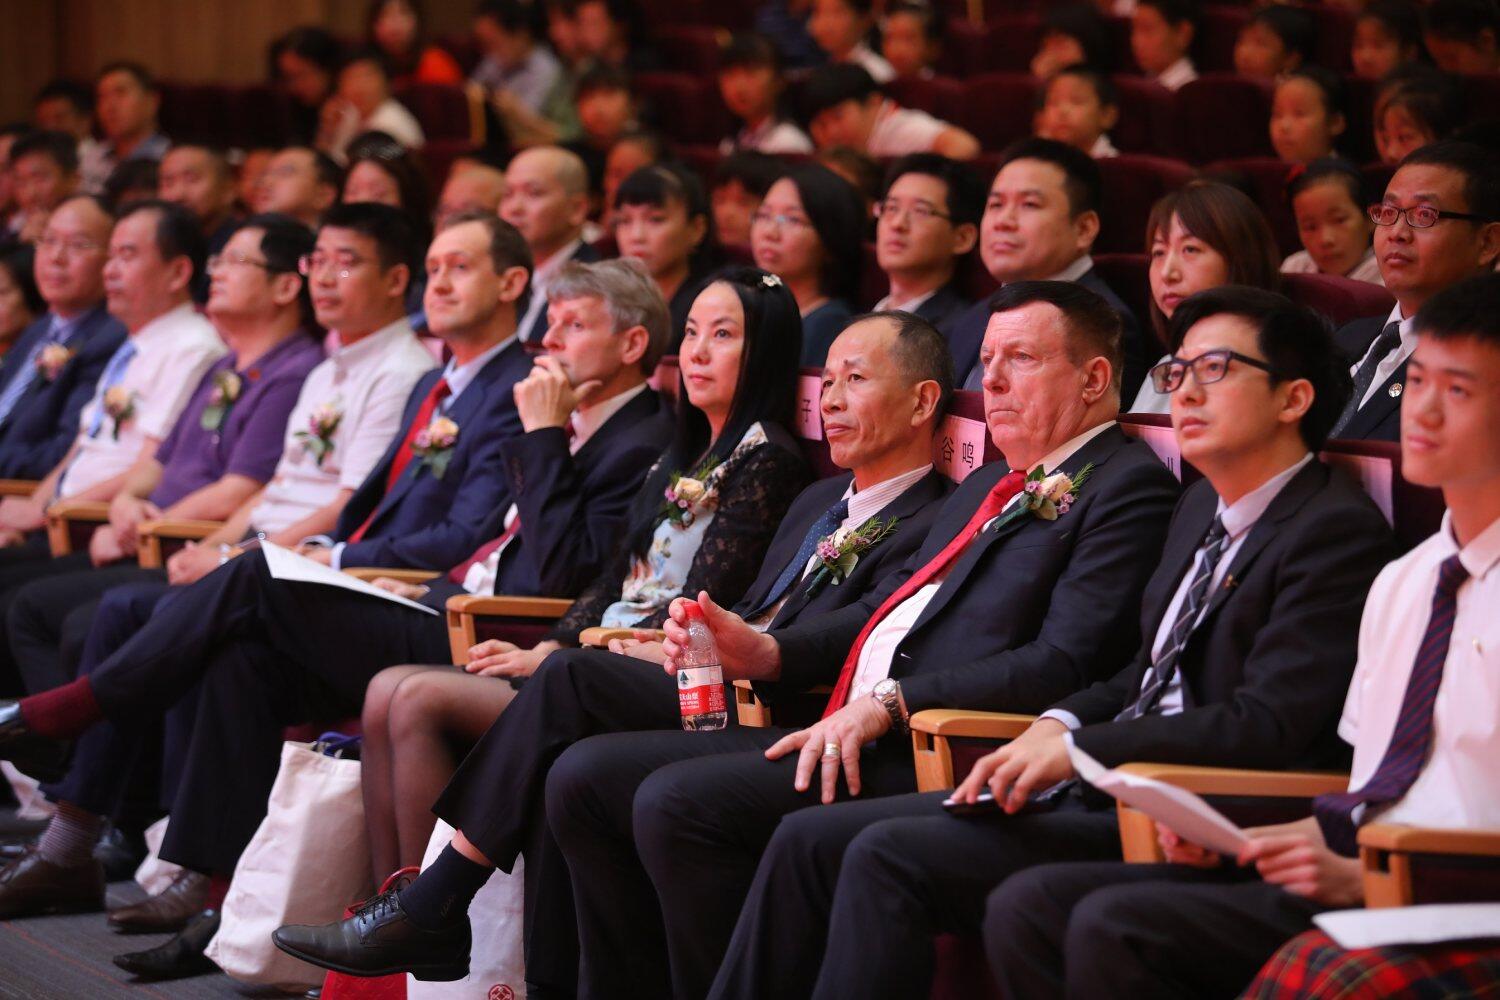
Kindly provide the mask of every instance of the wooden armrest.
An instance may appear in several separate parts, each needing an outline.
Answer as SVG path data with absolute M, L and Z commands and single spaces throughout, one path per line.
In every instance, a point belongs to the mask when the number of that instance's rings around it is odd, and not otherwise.
M 648 630 L 639 630 L 627 628 L 592 627 L 581 631 L 579 641 L 581 646 L 607 649 L 610 642 L 615 639 L 629 640 L 634 638 L 637 631 L 648 631 L 652 633 L 654 640 L 660 642 L 665 638 L 665 631 L 656 629 Z
M 36 490 L 39 485 L 39 481 L 32 480 L 0 479 L 0 496 L 31 496 Z
M 772 717 L 772 708 L 760 700 L 750 681 L 741 679 L 732 682 L 732 691 L 738 723 L 742 726 L 754 728 L 765 728 L 776 724 Z M 832 687 L 828 685 L 818 685 L 806 690 L 806 695 L 831 695 Z M 782 724 L 797 724 L 790 721 Z
M 1361 847 L 1406 853 L 1460 855 L 1482 857 L 1500 857 L 1500 830 L 1449 830 L 1378 823 L 1373 823 L 1360 827 L 1357 841 Z
M 449 598 L 446 604 L 446 618 L 450 641 L 450 650 L 454 663 L 462 665 L 468 663 L 468 652 L 477 642 L 477 630 L 476 619 L 482 617 L 512 617 L 526 619 L 558 619 L 574 604 L 570 599 L 502 595 L 490 596 L 460 594 Z
M 163 548 L 163 541 L 201 540 L 222 528 L 222 522 L 205 520 L 162 518 L 144 522 L 137 527 L 137 559 L 141 568 L 162 568 L 165 563 Z
M 1269 798 L 1309 798 L 1328 793 L 1345 791 L 1348 786 L 1348 774 L 1333 772 L 1282 772 L 1204 767 L 1174 764 L 1128 763 L 1117 769 L 1158 780 L 1203 795 Z M 1117 808 L 1124 860 L 1134 863 L 1161 863 L 1164 859 L 1157 838 L 1154 822 L 1148 816 L 1120 803 Z
M 1373 908 L 1409 906 L 1419 902 L 1475 901 L 1494 898 L 1494 874 L 1465 868 L 1460 873 L 1460 881 L 1455 885 L 1450 878 L 1447 886 L 1428 884 L 1422 899 L 1418 900 L 1418 871 L 1414 869 L 1413 858 L 1419 855 L 1444 855 L 1470 859 L 1500 857 L 1500 830 L 1447 830 L 1378 823 L 1372 823 L 1358 829 L 1358 842 L 1366 906 Z
M 357 579 L 367 582 L 384 577 L 412 584 L 424 584 L 440 575 L 437 571 L 422 569 L 370 567 L 351 567 L 343 569 L 343 572 Z
M 74 551 L 74 527 L 79 525 L 107 523 L 109 519 L 110 503 L 102 501 L 62 500 L 53 503 L 46 509 L 46 525 L 51 553 L 54 558 L 68 555 Z
M 914 713 L 910 720 L 915 770 L 919 791 L 933 791 L 953 788 L 956 782 L 950 738 L 979 738 L 1005 741 L 1016 738 L 1035 721 L 1035 716 L 1018 714 L 948 709 L 931 709 Z

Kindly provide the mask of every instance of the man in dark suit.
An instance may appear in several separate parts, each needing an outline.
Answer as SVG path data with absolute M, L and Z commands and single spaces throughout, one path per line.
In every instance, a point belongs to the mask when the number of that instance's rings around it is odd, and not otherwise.
M 970 805 L 987 786 L 1000 806 L 971 817 L 945 814 L 942 792 L 808 811 L 783 822 L 764 858 L 711 996 L 747 996 L 768 982 L 790 995 L 914 996 L 930 989 L 935 935 L 977 931 L 988 892 L 1015 871 L 1049 861 L 1120 858 L 1114 801 L 1080 787 L 1068 753 L 1073 744 L 1107 766 L 1142 760 L 1249 768 L 1335 767 L 1347 759 L 1333 729 L 1355 660 L 1359 614 L 1369 585 L 1394 550 L 1383 516 L 1358 486 L 1314 458 L 1350 390 L 1329 338 L 1315 314 L 1270 292 L 1227 286 L 1193 295 L 1179 307 L 1172 324 L 1175 357 L 1159 367 L 1184 458 L 1207 477 L 1187 491 L 1173 518 L 1167 546 L 1138 606 L 1143 644 L 1132 662 L 1109 679 L 1058 701 L 1020 737 L 980 760 L 952 797 Z
M 934 153 L 918 153 L 898 159 L 887 172 L 884 191 L 876 206 L 876 261 L 889 280 L 889 292 L 875 307 L 880 310 L 895 309 L 913 312 L 946 332 L 950 321 L 971 305 L 955 285 L 955 270 L 974 248 L 984 201 L 983 187 L 969 166 Z
M 531 250 L 535 265 L 529 299 L 522 305 L 518 328 L 523 342 L 538 344 L 548 329 L 547 304 L 550 283 L 562 267 L 569 262 L 589 263 L 599 260 L 598 252 L 583 240 L 583 227 L 588 215 L 588 168 L 576 154 L 555 145 L 525 149 L 512 159 L 506 170 L 506 191 L 500 206 L 500 216 L 521 232 Z
M 1054 140 L 1032 138 L 1018 141 L 1006 149 L 989 191 L 979 231 L 979 253 L 989 275 L 1001 284 L 1025 280 L 1056 280 L 1076 282 L 1102 296 L 1119 315 L 1123 328 L 1123 398 L 1131 401 L 1157 355 L 1129 308 L 1094 270 L 1090 251 L 1099 233 L 1102 182 L 1098 166 L 1087 154 Z M 989 317 L 984 301 L 955 318 L 946 332 L 963 389 L 980 390 L 984 372 L 977 360 Z
M 77 435 L 81 410 L 92 396 L 103 369 L 126 335 L 123 326 L 106 312 L 103 300 L 103 266 L 113 219 L 94 197 L 80 196 L 68 200 L 54 210 L 37 245 L 34 279 L 50 311 L 26 329 L 0 365 L 0 478 L 41 479 L 61 460 Z
M 1375 222 L 1374 249 L 1384 284 L 1398 301 L 1389 316 L 1358 319 L 1338 330 L 1336 341 L 1350 361 L 1355 390 L 1330 435 L 1335 438 L 1396 441 L 1399 437 L 1401 396 L 1404 390 L 1407 363 L 1418 341 L 1412 322 L 1419 308 L 1435 294 L 1463 279 L 1492 271 L 1500 253 L 1500 192 L 1494 180 L 1500 173 L 1500 159 L 1476 145 L 1447 140 L 1423 147 L 1404 158 L 1388 185 L 1381 204 L 1370 209 Z
M 832 462 L 851 473 L 816 482 L 797 497 L 772 541 L 758 576 L 735 611 L 758 628 L 779 628 L 850 605 L 874 589 L 918 548 L 953 483 L 932 468 L 933 436 L 952 388 L 952 369 L 943 338 L 931 325 L 907 313 L 876 313 L 854 320 L 829 348 L 821 410 Z M 556 755 L 578 740 L 597 733 L 680 728 L 676 682 L 661 669 L 661 645 L 642 634 L 641 641 L 613 644 L 614 652 L 567 650 L 553 653 L 531 677 L 461 767 L 435 809 L 487 858 L 510 871 L 519 855 L 525 855 L 528 994 L 572 993 L 578 973 L 571 886 L 546 822 L 542 789 Z M 841 530 L 864 529 L 875 536 L 875 522 L 892 525 L 841 578 L 832 576 L 815 556 L 817 543 Z M 338 962 L 323 946 L 328 939 L 300 942 L 293 932 L 289 947 Z

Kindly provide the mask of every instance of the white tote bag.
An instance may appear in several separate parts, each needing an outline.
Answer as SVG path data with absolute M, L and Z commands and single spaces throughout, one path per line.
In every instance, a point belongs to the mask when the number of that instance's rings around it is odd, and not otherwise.
M 239 860 L 223 907 L 221 928 L 209 945 L 206 954 L 230 976 L 245 983 L 274 986 L 298 992 L 323 983 L 324 971 L 281 952 L 272 941 L 272 931 L 285 924 L 321 924 L 341 919 L 346 906 L 371 894 L 369 850 L 363 813 L 360 762 L 325 755 L 312 744 L 287 742 L 283 747 L 280 769 L 269 798 L 267 815 Z
M 423 982 L 407 976 L 407 1000 L 525 1000 L 523 936 L 523 860 L 518 859 L 511 874 L 497 871 L 475 897 L 469 911 L 473 936 L 469 976 L 456 982 Z M 455 829 L 440 819 L 425 853 L 422 868 L 428 867 L 452 838 Z

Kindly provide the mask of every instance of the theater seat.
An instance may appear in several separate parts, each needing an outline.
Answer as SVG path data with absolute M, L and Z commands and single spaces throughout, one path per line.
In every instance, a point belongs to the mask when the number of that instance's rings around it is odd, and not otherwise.
M 1308 4 L 1305 9 L 1312 15 L 1316 27 L 1314 57 L 1316 63 L 1337 73 L 1347 73 L 1352 70 L 1351 53 L 1356 21 L 1356 16 L 1351 9 L 1331 3 Z
M 729 31 L 720 27 L 679 23 L 663 25 L 655 29 L 655 44 L 665 67 L 695 75 L 712 77 L 717 73 L 721 48 L 728 40 Z
M 944 76 L 937 76 L 929 79 L 917 78 L 900 78 L 886 85 L 886 93 L 902 106 L 921 110 L 949 121 L 964 101 L 965 87 L 960 80 Z
M 1144 332 L 1151 334 L 1149 273 L 1150 259 L 1145 252 L 1096 254 L 1094 258 L 1095 268 L 1098 274 L 1131 310 Z
M 1285 274 L 1283 278 L 1283 290 L 1292 300 L 1309 307 L 1328 318 L 1335 328 L 1359 318 L 1389 315 L 1395 300 L 1383 286 L 1333 275 L 1315 274 Z
M 977 71 L 999 71 L 1029 73 L 1031 61 L 1039 45 L 1042 33 L 1042 19 L 1035 13 L 1010 13 L 1006 12 L 991 18 L 987 26 L 987 58 L 983 67 L 976 67 Z
M 1339 142 L 1340 151 L 1355 163 L 1363 163 L 1378 159 L 1374 136 L 1374 102 L 1378 83 L 1348 74 L 1343 78 L 1347 89 L 1346 130 Z
M 1185 184 L 1195 173 L 1188 163 L 1163 157 L 1135 154 L 1097 160 L 1101 172 L 1103 191 L 1100 234 L 1095 244 L 1096 253 L 1140 253 L 1144 248 L 1145 227 L 1152 207 L 1161 197 Z
M 1200 73 L 1230 73 L 1234 71 L 1233 51 L 1240 30 L 1249 19 L 1249 12 L 1246 7 L 1227 5 L 1210 5 L 1204 7 L 1199 35 L 1194 44 L 1195 60 Z
M 1117 93 L 1120 119 L 1110 135 L 1117 148 L 1126 153 L 1145 153 L 1168 157 L 1176 148 L 1175 95 L 1154 80 L 1135 74 L 1119 73 L 1112 77 Z
M 1273 155 L 1269 139 L 1271 88 L 1260 82 L 1228 74 L 1207 74 L 1181 87 L 1175 94 L 1178 130 L 1176 148 L 1180 156 L 1194 163 L 1205 163 L 1217 160 Z
M 1293 213 L 1286 195 L 1286 186 L 1292 166 L 1274 157 L 1249 157 L 1217 161 L 1204 169 L 1205 175 L 1224 179 L 1248 192 L 1266 217 L 1283 258 L 1302 249 Z
M 458 140 L 474 143 L 482 131 L 482 125 L 476 127 L 470 99 L 462 87 L 438 84 L 410 84 L 394 90 L 392 95 L 409 109 L 419 122 L 427 141 Z
M 731 129 L 731 118 L 723 106 L 715 80 L 678 72 L 652 72 L 636 75 L 633 86 L 647 109 L 650 118 L 665 135 L 677 142 L 698 143 L 728 134 Z
M 429 141 L 416 151 L 424 166 L 434 190 L 439 190 L 445 182 L 454 160 L 474 150 L 474 146 L 468 139 L 439 139 Z
M 965 81 L 962 102 L 952 120 L 978 138 L 983 149 L 1002 150 L 1012 142 L 1030 134 L 1038 95 L 1037 82 L 1028 73 L 1006 72 L 979 75 Z

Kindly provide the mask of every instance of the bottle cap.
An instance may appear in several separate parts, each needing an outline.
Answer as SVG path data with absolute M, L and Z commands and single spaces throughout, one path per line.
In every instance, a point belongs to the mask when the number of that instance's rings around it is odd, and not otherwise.
M 702 607 L 696 600 L 684 600 L 684 610 L 687 617 L 690 621 L 695 620 L 701 621 L 705 620 L 705 616 Z

